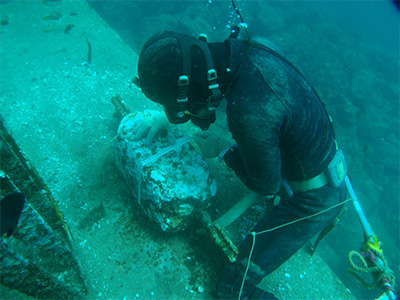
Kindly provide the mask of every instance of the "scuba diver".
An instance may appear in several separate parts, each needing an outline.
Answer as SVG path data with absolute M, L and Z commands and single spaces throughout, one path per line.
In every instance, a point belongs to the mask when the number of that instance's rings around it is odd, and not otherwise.
M 344 183 L 345 171 L 338 166 L 343 160 L 336 158 L 339 154 L 330 118 L 317 94 L 299 70 L 272 47 L 254 40 L 238 39 L 236 28 L 225 42 L 209 43 L 202 37 L 198 39 L 184 34 L 173 32 L 163 32 L 151 37 L 143 47 L 138 62 L 138 84 L 147 97 L 163 106 L 165 115 L 161 114 L 149 122 L 143 121 L 136 133 L 136 139 L 145 139 L 148 144 L 159 131 L 166 130 L 169 123 L 177 124 L 191 121 L 203 130 L 195 139 L 205 158 L 221 157 L 250 190 L 247 200 L 251 202 L 275 199 L 276 207 L 257 224 L 253 231 L 258 232 L 321 212 L 345 200 L 346 188 Z M 240 246 L 238 258 L 234 263 L 227 266 L 217 290 L 218 297 L 222 299 L 242 298 L 247 299 L 273 299 L 273 295 L 256 287 L 264 277 L 275 270 L 293 255 L 312 237 L 331 224 L 343 206 L 338 206 L 318 215 L 258 236 L 253 249 L 253 236 L 248 236 Z M 234 145 L 223 137 L 206 131 L 216 119 L 216 109 L 224 97 L 227 101 L 226 112 L 229 129 L 235 142 Z M 252 250 L 251 264 L 247 265 L 250 250 Z

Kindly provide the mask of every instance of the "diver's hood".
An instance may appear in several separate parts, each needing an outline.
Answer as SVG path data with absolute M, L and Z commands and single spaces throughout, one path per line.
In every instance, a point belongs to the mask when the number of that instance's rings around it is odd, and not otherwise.
M 183 123 L 193 118 L 195 124 L 212 122 L 207 126 L 204 123 L 201 128 L 207 127 L 216 119 L 212 112 L 219 104 L 222 98 L 222 94 L 219 86 L 217 82 L 217 75 L 214 66 L 211 53 L 204 38 L 197 39 L 184 34 L 172 32 L 164 32 L 151 37 L 143 47 L 139 58 L 138 71 L 140 86 L 145 95 L 152 100 L 163 105 L 165 108 L 167 116 L 171 123 Z M 204 64 L 204 68 L 200 65 Z M 201 106 L 199 110 L 197 108 Z

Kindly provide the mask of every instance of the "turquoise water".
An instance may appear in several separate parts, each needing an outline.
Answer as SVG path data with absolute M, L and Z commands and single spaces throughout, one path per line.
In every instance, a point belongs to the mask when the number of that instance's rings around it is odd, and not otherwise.
M 399 69 L 399 13 L 391 1 L 247 1 L 236 1 L 241 10 L 251 36 L 261 36 L 272 40 L 293 63 L 300 68 L 321 96 L 334 120 L 338 143 L 345 153 L 354 187 L 368 220 L 381 241 L 384 253 L 395 274 L 399 276 L 399 229 L 400 192 L 399 132 L 400 128 Z M 102 191 L 102 187 L 111 181 L 115 190 L 123 190 L 121 180 L 110 165 L 109 143 L 115 132 L 116 123 L 112 121 L 108 99 L 112 87 L 136 105 L 135 109 L 146 109 L 148 104 L 137 95 L 132 96 L 126 80 L 134 75 L 126 56 L 108 57 L 98 53 L 101 41 L 95 36 L 96 24 L 86 24 L 83 30 L 74 19 L 81 11 L 67 8 L 60 20 L 43 21 L 44 12 L 33 16 L 39 20 L 40 35 L 35 44 L 45 38 L 71 41 L 72 46 L 55 46 L 54 51 L 39 48 L 32 55 L 26 37 L 18 41 L 18 30 L 25 31 L 29 25 L 17 26 L 20 12 L 17 8 L 7 13 L 10 23 L 2 28 L 6 34 L 16 30 L 17 34 L 10 34 L 12 43 L 2 40 L 2 67 L 9 71 L 2 74 L 1 94 L 4 107 L 1 112 L 19 138 L 27 152 L 56 193 L 66 196 L 60 201 L 64 212 L 73 216 L 67 220 L 72 228 L 77 227 L 89 209 L 99 205 L 98 198 L 103 194 L 108 219 L 104 216 L 100 232 L 104 232 L 99 244 L 114 237 L 105 260 L 118 261 L 116 278 L 123 278 L 126 287 L 129 283 L 129 263 L 112 253 L 123 238 L 125 253 L 131 253 L 133 242 L 126 237 L 133 226 L 138 231 L 147 220 L 127 226 L 122 237 L 109 228 L 113 222 L 127 225 L 130 215 L 121 221 L 114 215 L 123 215 L 125 207 L 119 210 L 117 203 L 124 203 L 121 199 L 114 201 L 115 193 Z M 230 34 L 227 25 L 237 24 L 239 20 L 229 1 L 89 1 L 92 6 L 138 54 L 145 41 L 154 33 L 163 30 L 181 31 L 195 35 L 206 33 L 212 42 L 224 40 Z M 380 292 L 364 290 L 348 272 L 347 252 L 358 249 L 363 240 L 362 231 L 353 209 L 349 205 L 349 210 L 333 232 L 320 243 L 319 253 L 357 298 L 374 299 Z M 76 234 L 83 250 L 85 243 L 90 244 L 94 226 L 90 221 L 91 232 L 82 231 Z M 98 181 L 78 176 L 83 171 L 101 174 L 106 170 L 108 174 Z M 144 260 L 143 269 L 153 261 L 136 249 L 130 260 Z M 40 1 L 38 6 L 45 5 L 49 14 L 59 10 L 57 1 Z M 86 63 L 87 51 L 87 34 L 93 46 L 93 59 L 90 65 Z M 7 54 L 20 58 L 28 56 L 29 60 L 15 65 L 7 62 Z M 83 261 L 90 267 L 95 250 L 86 251 Z M 75 26 L 68 35 L 62 31 L 69 22 L 74 22 Z M 95 284 L 97 289 L 113 281 L 107 278 Z M 83 74 L 86 82 L 73 82 Z M 47 89 L 45 94 L 39 94 L 39 87 Z M 52 130 L 41 125 L 56 124 Z M 91 112 L 78 117 L 80 110 Z M 62 153 L 56 160 L 51 153 Z M 25 69 L 21 67 L 30 64 L 35 67 Z M 96 136 L 87 139 L 88 132 Z M 3 0 L 1 5 L 13 4 Z M 168 238 L 159 238 L 167 244 Z M 82 95 L 90 101 L 82 101 Z M 91 121 L 100 120 L 99 125 Z M 64 144 L 61 136 L 68 142 Z

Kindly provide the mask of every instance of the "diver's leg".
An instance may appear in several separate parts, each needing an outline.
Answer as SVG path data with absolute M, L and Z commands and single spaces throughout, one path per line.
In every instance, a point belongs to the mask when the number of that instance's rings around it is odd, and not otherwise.
M 256 285 L 267 275 L 275 270 L 296 252 L 312 237 L 324 228 L 330 224 L 340 211 L 342 207 L 337 207 L 322 214 L 278 229 L 273 231 L 257 235 L 255 241 L 251 262 L 252 262 L 247 274 L 244 287 L 242 294 L 242 299 L 250 298 L 256 289 Z M 346 191 L 344 183 L 342 186 L 336 189 L 328 186 L 305 193 L 297 193 L 291 198 L 283 197 L 279 205 L 269 214 L 262 219 L 257 225 L 254 230 L 256 233 L 314 214 L 334 205 L 339 203 L 345 199 Z M 247 261 L 253 242 L 253 236 L 249 235 L 242 244 L 240 248 L 240 252 L 236 262 L 228 267 L 218 288 L 218 296 L 223 299 L 237 298 L 243 278 L 246 267 Z

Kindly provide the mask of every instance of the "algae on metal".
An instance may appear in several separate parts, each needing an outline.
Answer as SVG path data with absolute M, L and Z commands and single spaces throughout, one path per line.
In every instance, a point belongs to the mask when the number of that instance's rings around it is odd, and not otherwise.
M 10 238 L 0 237 L 0 276 L 1 284 L 30 296 L 41 298 L 58 298 L 73 299 L 86 292 L 86 288 L 79 263 L 75 257 L 71 245 L 72 237 L 58 207 L 45 183 L 5 127 L 1 117 L 1 138 L 0 142 L 2 161 L 1 196 L 17 191 L 24 193 L 26 197 L 26 202 L 19 221 L 18 227 Z

